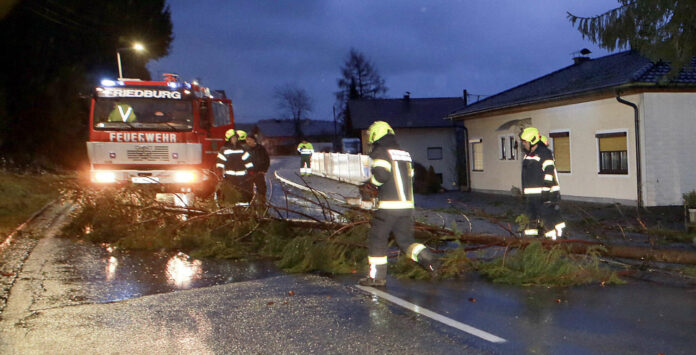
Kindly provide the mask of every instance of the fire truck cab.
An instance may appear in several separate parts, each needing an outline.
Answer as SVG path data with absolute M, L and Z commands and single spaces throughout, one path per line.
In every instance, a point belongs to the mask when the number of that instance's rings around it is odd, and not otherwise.
M 146 184 L 167 193 L 206 196 L 213 192 L 217 183 L 217 178 L 214 173 L 217 154 L 224 143 L 224 133 L 235 125 L 232 104 L 222 91 L 213 91 L 194 83 L 180 82 L 175 74 L 164 74 L 164 81 L 144 81 L 136 79 L 103 80 L 100 86 L 96 88 L 91 101 L 89 138 L 87 144 L 91 181 L 98 184 Z

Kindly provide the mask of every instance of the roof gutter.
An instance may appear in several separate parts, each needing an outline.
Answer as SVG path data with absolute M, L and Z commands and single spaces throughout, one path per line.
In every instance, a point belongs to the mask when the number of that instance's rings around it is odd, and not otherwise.
M 636 149 L 636 164 L 637 186 L 637 204 L 639 208 L 643 208 L 642 187 L 642 181 L 641 158 L 641 152 L 639 122 L 639 110 L 637 105 L 620 97 L 621 93 L 618 89 L 616 92 L 616 100 L 621 103 L 629 106 L 633 108 L 634 112 L 635 135 Z
M 462 114 L 452 113 L 447 116 L 448 119 L 457 120 L 465 120 L 474 116 L 485 114 L 492 114 L 493 112 L 521 108 L 527 106 L 552 102 L 582 98 L 592 95 L 606 95 L 611 98 L 615 92 L 619 90 L 637 90 L 654 88 L 659 87 L 654 83 L 626 83 L 617 85 L 610 85 L 585 91 L 581 91 L 546 97 L 542 99 L 532 99 L 525 101 L 515 102 L 510 104 L 482 109 L 483 110 L 469 112 Z M 688 88 L 693 88 L 693 86 L 688 86 Z M 687 89 L 687 86 L 682 87 Z

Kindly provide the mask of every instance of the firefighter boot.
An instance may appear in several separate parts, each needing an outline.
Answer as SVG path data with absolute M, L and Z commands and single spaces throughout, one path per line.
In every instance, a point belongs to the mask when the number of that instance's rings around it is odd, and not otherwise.
M 418 254 L 417 259 L 417 263 L 430 272 L 431 276 L 434 278 L 438 278 L 440 275 L 440 269 L 442 262 L 439 257 L 435 253 L 428 249 L 424 249 Z
M 383 264 L 370 264 L 370 272 L 368 277 L 362 278 L 358 281 L 358 284 L 363 286 L 378 287 L 385 287 L 386 285 L 387 263 Z

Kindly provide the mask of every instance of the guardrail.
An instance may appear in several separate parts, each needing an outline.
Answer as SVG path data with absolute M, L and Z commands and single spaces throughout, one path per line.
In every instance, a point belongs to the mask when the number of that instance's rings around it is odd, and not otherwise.
M 336 180 L 358 185 L 370 179 L 371 175 L 370 169 L 371 165 L 371 160 L 370 156 L 359 154 L 329 153 L 314 153 L 312 156 L 312 161 L 311 165 L 313 174 Z

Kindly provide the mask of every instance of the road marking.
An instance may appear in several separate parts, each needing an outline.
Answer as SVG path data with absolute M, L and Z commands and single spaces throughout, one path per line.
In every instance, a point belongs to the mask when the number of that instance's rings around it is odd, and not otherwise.
M 357 285 L 357 287 L 362 290 L 384 299 L 402 307 L 442 323 L 470 334 L 493 343 L 505 343 L 507 340 L 487 332 L 449 318 L 409 302 L 384 292 L 371 287 Z

